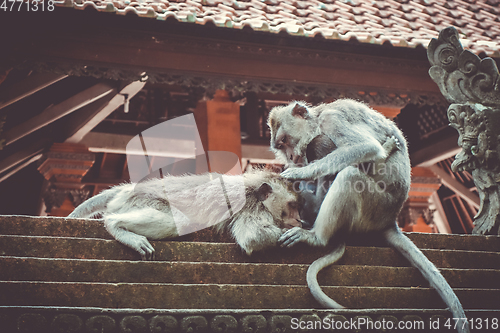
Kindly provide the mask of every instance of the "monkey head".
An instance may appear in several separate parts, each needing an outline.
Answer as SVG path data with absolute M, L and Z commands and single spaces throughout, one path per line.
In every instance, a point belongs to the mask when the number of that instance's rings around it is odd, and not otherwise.
M 293 191 L 287 180 L 281 179 L 275 181 L 271 181 L 267 183 L 263 183 L 259 188 L 256 193 L 258 199 L 266 208 L 272 216 L 277 226 L 283 229 L 289 229 L 295 227 L 302 227 L 303 222 L 300 218 L 299 210 L 300 212 L 299 195 Z
M 275 154 L 278 159 L 290 166 L 300 164 L 304 165 L 308 163 L 306 155 L 307 145 L 319 134 L 316 115 L 311 112 L 310 106 L 303 102 L 293 102 L 286 106 L 279 106 L 272 109 L 269 115 L 268 124 L 271 131 L 271 149 Z
M 245 253 L 249 255 L 255 251 L 259 251 L 276 245 L 279 238 L 283 233 L 285 229 L 289 229 L 297 226 L 302 228 L 302 224 L 299 213 L 300 206 L 298 193 L 293 190 L 290 183 L 276 174 L 266 171 L 245 173 L 246 195 L 246 200 L 245 207 L 235 214 L 233 221 L 229 227 L 234 238 Z
M 337 148 L 333 142 L 326 134 L 321 134 L 317 136 L 307 145 L 306 152 L 307 161 L 310 163 L 320 159 L 331 153 L 331 152 Z

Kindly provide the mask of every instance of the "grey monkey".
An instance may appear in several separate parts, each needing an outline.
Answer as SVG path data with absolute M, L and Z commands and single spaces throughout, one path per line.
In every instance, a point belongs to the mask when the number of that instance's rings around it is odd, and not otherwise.
M 363 232 L 380 231 L 391 246 L 403 254 L 422 274 L 437 291 L 449 308 L 455 318 L 463 318 L 458 328 L 458 332 L 469 332 L 469 327 L 461 303 L 447 282 L 437 269 L 407 237 L 401 232 L 396 223 L 396 218 L 408 196 L 411 180 L 411 167 L 405 138 L 394 123 L 362 103 L 347 99 L 341 99 L 334 102 L 313 107 L 303 102 L 293 102 L 288 105 L 273 108 L 270 113 L 268 123 L 271 130 L 271 148 L 277 157 L 289 166 L 281 175 L 286 178 L 302 180 L 307 179 L 320 179 L 324 177 L 335 177 L 330 187 L 315 196 L 321 203 L 313 228 L 309 230 L 293 228 L 284 233 L 279 240 L 282 247 L 290 247 L 301 241 L 314 246 L 325 246 L 332 237 L 342 232 Z M 322 291 L 317 281 L 317 272 L 341 258 L 345 250 L 345 244 L 341 244 L 332 253 L 316 260 L 309 268 L 307 274 L 307 282 L 311 292 L 321 305 L 332 308 L 343 308 Z M 319 159 L 312 163 L 308 159 L 308 147 L 310 158 L 316 154 Z M 395 145 L 397 149 L 392 149 L 390 145 Z
M 213 226 L 218 232 L 228 230 L 239 246 L 248 254 L 271 246 L 275 246 L 284 229 L 302 225 L 300 220 L 298 195 L 292 190 L 289 183 L 277 174 L 266 171 L 253 171 L 240 175 L 205 174 L 201 175 L 171 176 L 167 175 L 162 178 L 152 178 L 143 182 L 123 184 L 107 189 L 78 206 L 68 217 L 73 218 L 89 218 L 101 213 L 106 229 L 115 239 L 140 253 L 143 260 L 154 259 L 154 249 L 148 240 L 171 239 L 205 227 Z M 227 202 L 231 202 L 229 212 Z
M 311 221 L 315 220 L 329 188 L 335 179 L 336 175 L 328 175 L 317 178 L 312 185 L 310 180 L 300 182 L 304 183 L 299 194 L 302 200 L 300 215 L 303 220 L 304 225 L 309 226 Z M 307 146 L 306 153 L 307 163 L 312 163 L 324 157 L 337 148 L 332 140 L 325 134 L 321 134 L 314 138 Z M 387 159 L 380 158 L 377 160 L 361 164 L 357 166 L 361 171 L 368 174 L 378 172 L 382 172 L 381 169 Z M 393 135 L 383 143 L 382 148 L 388 157 L 394 149 L 399 149 L 399 142 Z M 359 188 L 360 183 L 350 184 Z M 360 189 L 364 188 L 363 184 Z

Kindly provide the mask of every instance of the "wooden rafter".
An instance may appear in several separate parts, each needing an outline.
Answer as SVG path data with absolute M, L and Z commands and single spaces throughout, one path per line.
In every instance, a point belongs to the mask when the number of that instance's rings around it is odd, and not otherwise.
M 446 214 L 438 194 L 439 193 L 435 192 L 431 195 L 431 201 L 434 205 L 436 208 L 438 214 L 438 218 L 435 218 L 434 221 L 440 232 L 441 233 L 449 234 L 452 233 Z
M 429 167 L 434 165 L 439 162 L 451 157 L 453 157 L 461 151 L 461 149 L 457 143 L 458 138 L 458 134 L 455 134 L 441 141 L 434 143 L 427 147 L 421 149 L 417 151 L 411 155 L 412 164 L 416 166 L 423 167 Z
M 454 178 L 447 173 L 447 172 L 436 165 L 434 165 L 429 167 L 434 173 L 440 177 L 444 185 L 451 189 L 453 191 L 459 196 L 465 200 L 471 205 L 479 209 L 480 204 L 480 200 L 478 195 L 476 195 L 470 191 L 471 190 L 459 182 Z
M 0 183 L 19 171 L 20 170 L 34 162 L 41 158 L 43 154 L 39 153 L 19 164 L 14 168 L 7 173 L 0 177 Z
M 48 147 L 52 140 L 44 139 L 37 141 L 21 150 L 3 159 L 0 163 L 0 174 L 36 155 L 41 153 L 46 147 Z
M 112 93 L 98 101 L 91 106 L 89 105 L 87 110 L 80 110 L 69 125 L 70 126 L 69 135 L 65 142 L 73 143 L 79 143 L 87 133 L 88 133 L 103 120 L 119 107 L 125 103 L 125 96 L 129 100 L 135 96 L 144 86 L 146 82 L 134 81 L 126 86 L 118 92 L 115 89 Z
M 0 109 L 1 109 L 20 100 L 33 94 L 69 76 L 64 74 L 46 73 L 40 73 L 38 74 L 34 74 L 28 77 L 24 80 L 13 85 L 9 90 L 0 92 Z
M 56 105 L 50 107 L 33 117 L 6 132 L 3 137 L 5 140 L 5 145 L 8 145 L 37 130 L 83 107 L 113 92 L 115 88 L 105 83 L 99 83 L 79 93 Z

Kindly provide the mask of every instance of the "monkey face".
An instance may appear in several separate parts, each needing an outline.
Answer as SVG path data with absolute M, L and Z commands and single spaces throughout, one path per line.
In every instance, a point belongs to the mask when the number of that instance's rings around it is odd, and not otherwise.
M 306 152 L 307 146 L 314 137 L 317 128 L 315 118 L 310 113 L 306 104 L 302 102 L 293 102 L 287 106 L 282 106 L 276 107 L 270 112 L 268 124 L 271 130 L 271 149 L 275 154 L 278 159 L 290 166 L 301 165 L 307 164 Z
M 269 183 L 270 191 L 267 197 L 262 202 L 267 209 L 271 214 L 276 224 L 282 229 L 289 229 L 295 227 L 302 227 L 303 222 L 300 217 L 300 211 L 299 196 L 291 188 L 288 183 L 281 179 L 277 179 Z
M 290 229 L 294 227 L 303 227 L 304 221 L 301 220 L 299 211 L 300 211 L 298 202 L 296 201 L 290 201 L 292 202 L 288 202 L 285 208 L 282 213 L 282 218 L 283 218 L 281 227 L 285 229 Z

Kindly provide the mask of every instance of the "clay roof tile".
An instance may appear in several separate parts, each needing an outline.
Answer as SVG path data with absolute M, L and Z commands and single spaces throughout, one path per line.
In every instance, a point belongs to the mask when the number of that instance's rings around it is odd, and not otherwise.
M 387 2 L 383 1 L 375 1 L 373 4 L 374 7 L 380 9 L 384 9 L 388 7 L 390 7 L 390 6 Z
M 389 11 L 385 10 L 381 11 L 383 10 L 379 11 L 379 16 L 382 18 L 387 18 L 391 16 L 393 14 Z
M 439 30 L 449 26 L 454 26 L 467 36 L 466 40 L 471 50 L 475 52 L 480 48 L 487 53 L 500 55 L 500 0 L 139 0 L 113 0 L 109 1 L 97 0 L 54 0 L 57 6 L 71 7 L 81 10 L 91 7 L 100 12 L 111 12 L 121 16 L 131 12 L 140 17 L 162 20 L 172 17 L 180 22 L 204 24 L 211 22 L 217 26 L 238 29 L 249 27 L 254 30 L 275 33 L 283 31 L 289 34 L 310 37 L 321 35 L 328 39 L 337 39 L 345 41 L 356 40 L 363 43 L 390 44 L 403 47 L 427 46 L 430 38 L 437 36 Z

